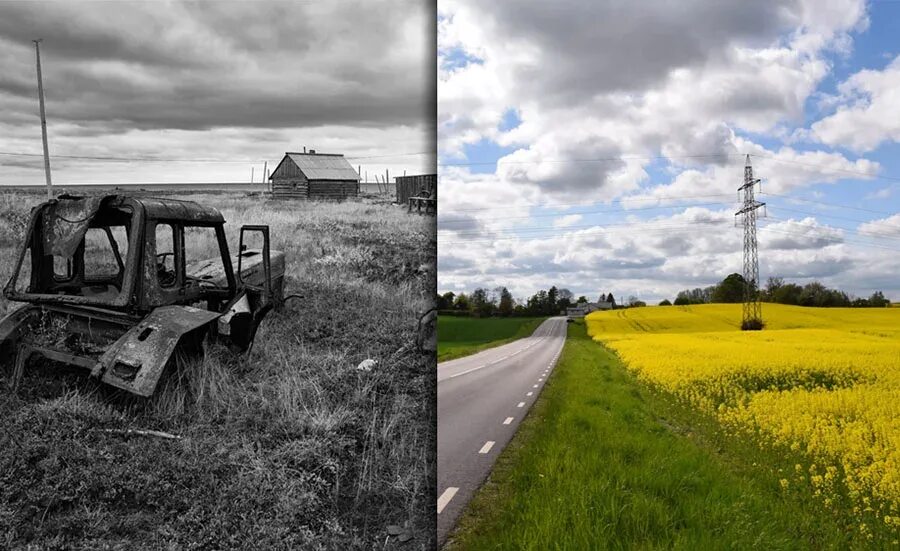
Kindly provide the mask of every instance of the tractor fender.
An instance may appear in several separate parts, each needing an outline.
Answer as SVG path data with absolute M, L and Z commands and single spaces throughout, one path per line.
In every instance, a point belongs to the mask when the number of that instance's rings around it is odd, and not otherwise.
M 0 344 L 4 344 L 8 341 L 14 341 L 18 340 L 21 326 L 25 323 L 40 316 L 42 307 L 34 305 L 29 305 L 13 310 L 0 320 Z
M 13 310 L 0 320 L 0 366 L 7 365 L 11 365 L 15 360 L 22 327 L 33 320 L 40 318 L 41 312 L 41 306 L 29 305 Z
M 173 305 L 158 307 L 121 337 L 101 356 L 94 375 L 99 375 L 102 382 L 106 383 L 144 397 L 152 395 L 163 372 L 177 346 L 187 334 L 208 325 L 219 317 L 219 313 L 187 306 Z

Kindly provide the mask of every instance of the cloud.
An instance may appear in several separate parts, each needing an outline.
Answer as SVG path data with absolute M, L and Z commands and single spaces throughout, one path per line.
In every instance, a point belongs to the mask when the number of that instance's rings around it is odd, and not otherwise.
M 652 158 L 662 154 L 685 167 L 723 165 L 752 149 L 762 149 L 736 136 L 736 129 L 752 132 L 771 132 L 787 121 L 802 121 L 805 103 L 831 68 L 823 52 L 846 46 L 847 32 L 866 26 L 864 3 L 856 0 L 839 1 L 825 8 L 806 2 L 685 2 L 677 4 L 616 4 L 521 2 L 484 8 L 461 0 L 442 3 L 443 18 L 439 28 L 439 56 L 469 54 L 479 62 L 453 66 L 439 73 L 439 150 L 446 156 L 461 157 L 467 147 L 487 139 L 515 150 L 499 160 L 497 177 L 534 190 L 551 202 L 604 201 L 635 191 L 649 179 L 646 170 Z M 522 124 L 502 131 L 503 115 L 514 110 Z M 704 21 L 704 32 L 695 32 L 699 20 Z
M 593 295 L 611 290 L 618 295 L 633 295 L 649 300 L 672 299 L 679 290 L 714 284 L 730 273 L 742 271 L 742 229 L 734 227 L 732 211 L 690 206 L 681 212 L 626 222 L 559 228 L 536 239 L 528 233 L 507 230 L 499 238 L 481 237 L 477 245 L 468 245 L 446 234 L 442 235 L 439 248 L 439 290 L 455 290 L 502 285 L 509 287 L 515 296 L 524 297 L 551 285 L 563 285 L 577 294 Z M 858 295 L 866 295 L 877 289 L 900 294 L 896 280 L 882 277 L 872 266 L 877 264 L 880 270 L 900 270 L 900 258 L 878 254 L 878 250 L 844 241 L 845 231 L 808 217 L 763 223 L 758 230 L 761 279 L 776 276 L 803 283 L 816 278 Z
M 276 161 L 280 152 L 302 145 L 359 156 L 426 151 L 431 148 L 435 105 L 432 11 L 414 0 L 348 1 L 321 4 L 268 0 L 260 2 L 168 2 L 163 9 L 151 2 L 0 2 L 0 109 L 5 133 L 0 142 L 0 150 L 40 151 L 35 141 L 36 113 L 33 37 L 44 37 L 41 47 L 51 153 L 78 155 L 98 154 L 184 157 L 198 149 L 203 157 L 247 158 L 260 142 L 266 142 L 266 158 Z M 379 136 L 382 142 L 360 143 L 341 129 L 352 129 L 368 138 Z M 196 178 L 204 170 L 182 167 L 182 173 Z M 159 170 L 142 165 L 141 170 L 156 179 Z M 179 150 L 190 135 L 197 136 L 187 151 Z M 355 141 L 355 149 L 328 150 L 329 145 L 348 146 Z M 95 180 L 106 176 L 78 165 Z M 6 183 L 22 177 L 22 173 L 4 174 Z M 400 169 L 424 165 L 416 160 Z M 389 33 L 380 22 L 392 21 Z
M 455 290 L 506 285 L 520 298 L 555 284 L 594 298 L 604 291 L 654 300 L 673 297 L 681 289 L 710 285 L 742 269 L 742 232 L 733 223 L 747 153 L 767 195 L 789 195 L 803 189 L 815 193 L 843 180 L 874 181 L 883 167 L 877 162 L 810 145 L 807 117 L 810 103 L 818 100 L 835 63 L 852 52 L 852 35 L 869 25 L 864 0 L 737 2 L 690 1 L 677 3 L 573 2 L 549 3 L 536 0 L 489 4 L 467 0 L 445 0 L 439 6 L 439 152 L 447 160 L 498 150 L 496 171 L 477 174 L 461 167 L 441 167 L 442 187 L 438 254 L 444 257 L 438 287 Z M 860 293 L 876 278 L 869 273 L 873 249 L 845 241 L 845 230 L 811 218 L 762 221 L 759 231 L 761 274 L 804 280 L 817 277 Z M 600 203 L 606 206 L 594 215 L 574 208 Z M 900 260 L 885 260 L 879 269 L 898 269 Z M 507 125 L 507 113 L 515 112 L 517 125 Z M 465 215 L 466 222 L 453 222 L 454 214 Z M 453 231 L 465 224 L 471 232 Z
M 839 94 L 834 101 L 839 104 L 835 113 L 812 124 L 810 137 L 822 143 L 834 146 L 843 146 L 858 152 L 870 151 L 887 141 L 900 141 L 900 55 L 882 70 L 862 70 L 852 75 L 838 86 Z
M 858 225 L 858 231 L 862 234 L 873 237 L 896 238 L 900 238 L 900 214 L 896 214 L 882 219 L 875 220 Z
M 834 244 L 843 242 L 843 232 L 838 229 L 824 226 L 811 217 L 807 217 L 801 220 L 788 220 L 768 224 L 760 231 L 759 246 L 765 250 L 794 251 L 809 249 L 821 249 Z
M 865 199 L 887 199 L 892 195 L 894 191 L 897 186 L 887 186 L 866 194 Z
M 578 214 L 572 214 L 568 215 L 565 215 L 555 219 L 553 222 L 553 227 L 558 228 L 562 228 L 571 226 L 577 223 L 582 220 L 583 216 Z
M 750 153 L 754 176 L 762 180 L 761 190 L 763 194 L 783 195 L 815 184 L 832 183 L 851 177 L 860 180 L 870 180 L 875 178 L 880 170 L 879 163 L 865 159 L 850 160 L 840 153 L 817 151 L 800 151 L 784 146 L 776 150 L 769 150 L 749 140 L 735 137 L 733 143 L 735 148 Z M 745 159 L 740 156 L 736 156 L 723 163 L 713 163 L 701 168 L 683 167 L 669 183 L 664 182 L 628 196 L 625 206 L 643 206 L 653 201 L 668 202 L 700 199 L 737 201 L 737 189 L 742 184 Z

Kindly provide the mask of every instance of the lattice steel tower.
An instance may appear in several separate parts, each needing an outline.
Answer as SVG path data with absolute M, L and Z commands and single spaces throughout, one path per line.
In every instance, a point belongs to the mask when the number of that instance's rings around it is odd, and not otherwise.
M 744 279 L 743 300 L 743 316 L 741 328 L 745 330 L 760 330 L 763 326 L 759 293 L 758 255 L 756 230 L 757 210 L 766 204 L 755 200 L 754 187 L 760 180 L 754 179 L 749 153 L 746 158 L 744 172 L 744 183 L 738 190 L 742 197 L 742 207 L 734 216 L 741 216 L 741 221 L 744 229 L 743 252 L 743 275 Z

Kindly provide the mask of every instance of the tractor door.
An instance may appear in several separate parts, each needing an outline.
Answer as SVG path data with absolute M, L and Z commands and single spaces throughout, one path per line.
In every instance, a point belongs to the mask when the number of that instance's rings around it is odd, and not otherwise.
M 219 321 L 219 334 L 228 336 L 233 345 L 243 351 L 250 347 L 260 324 L 265 316 L 274 307 L 270 246 L 269 225 L 246 225 L 241 227 L 236 269 L 237 273 L 238 292 L 235 298 L 229 303 Z M 258 247 L 247 248 L 250 242 Z

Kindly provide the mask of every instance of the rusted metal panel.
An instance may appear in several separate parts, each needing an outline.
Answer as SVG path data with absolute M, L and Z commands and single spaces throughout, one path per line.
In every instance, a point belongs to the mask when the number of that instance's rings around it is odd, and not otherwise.
M 187 274 L 194 277 L 218 286 L 227 286 L 227 273 L 223 267 L 221 259 L 213 258 L 189 264 L 186 269 Z M 240 280 L 247 284 L 261 286 L 264 282 L 263 255 L 261 249 L 248 249 L 241 253 L 241 275 Z M 285 265 L 284 252 L 274 250 L 270 252 L 272 276 L 273 281 L 284 275 Z M 238 259 L 236 255 L 232 261 L 232 265 L 237 265 Z
M 98 197 L 100 207 L 95 210 L 91 201 L 87 203 L 76 197 L 63 196 L 35 207 L 29 227 L 29 233 L 19 250 L 17 263 L 10 279 L 4 289 L 4 296 L 9 300 L 42 304 L 61 304 L 92 305 L 123 310 L 127 308 L 134 290 L 134 273 L 139 267 L 141 227 L 144 221 L 142 206 L 133 199 L 115 195 Z M 92 283 L 84 279 L 83 236 L 89 227 L 102 228 L 101 219 L 113 217 L 130 219 L 130 234 L 135 237 L 130 240 L 128 253 L 121 280 L 121 287 L 115 297 L 85 293 L 74 293 L 73 289 L 90 287 Z M 72 258 L 73 268 L 80 272 L 72 280 L 58 281 L 53 275 L 53 248 L 59 245 L 52 235 L 59 235 L 64 242 L 63 248 L 68 249 L 74 242 L 76 247 Z M 25 262 L 30 263 L 30 281 L 24 290 L 18 287 L 18 278 Z M 66 230 L 54 233 L 53 224 L 44 224 L 45 219 L 56 219 L 52 211 L 62 212 L 63 223 L 58 227 L 71 226 Z M 71 205 L 59 211 L 62 205 Z M 47 237 L 47 230 L 52 234 Z
M 42 218 L 44 249 L 47 253 L 67 258 L 72 257 L 87 231 L 91 221 L 99 209 L 103 197 L 67 198 L 65 197 L 50 201 L 44 209 Z
M 207 206 L 191 201 L 178 200 L 166 198 L 142 197 L 137 199 L 142 205 L 149 219 L 162 219 L 186 221 L 202 224 L 215 224 L 224 223 L 224 219 L 221 213 L 213 207 Z
M 187 306 L 165 306 L 156 309 L 119 339 L 100 359 L 102 373 L 100 377 L 103 382 L 141 396 L 150 396 L 154 391 L 163 371 L 180 340 L 189 333 L 211 322 L 219 317 L 218 313 Z
M 0 361 L 6 361 L 10 359 L 10 355 L 14 353 L 14 348 L 20 340 L 22 329 L 27 327 L 28 323 L 40 318 L 41 312 L 41 307 L 29 305 L 16 309 L 5 316 L 0 322 L 0 344 L 3 348 L 0 352 L 3 356 Z
M 109 195 L 90 199 L 63 196 L 33 209 L 28 237 L 19 249 L 18 262 L 3 292 L 9 300 L 31 303 L 0 320 L 0 366 L 16 360 L 17 372 L 22 370 L 29 355 L 40 354 L 52 360 L 89 368 L 106 383 L 146 397 L 152 394 L 176 347 L 198 355 L 200 338 L 208 329 L 241 351 L 249 348 L 261 320 L 274 305 L 281 302 L 285 266 L 284 253 L 269 249 L 268 226 L 245 226 L 241 231 L 241 244 L 246 230 L 263 232 L 264 249 L 246 250 L 239 257 L 242 274 L 236 279 L 223 226 L 224 220 L 218 210 L 186 201 Z M 185 266 L 185 229 L 197 227 L 214 227 L 219 248 L 218 258 Z M 86 270 L 87 231 L 93 227 L 102 230 L 114 258 L 110 271 Z M 157 265 L 156 225 L 165 223 L 172 227 L 172 267 Z M 55 270 L 52 251 L 72 254 L 62 275 Z M 121 255 L 111 228 L 127 233 L 128 255 Z M 220 335 L 214 321 L 224 313 L 229 315 Z M 21 271 L 29 281 L 24 290 L 16 284 Z M 205 310 L 192 306 L 205 303 Z

